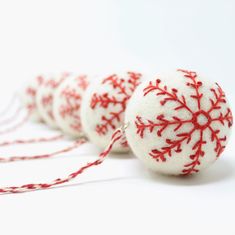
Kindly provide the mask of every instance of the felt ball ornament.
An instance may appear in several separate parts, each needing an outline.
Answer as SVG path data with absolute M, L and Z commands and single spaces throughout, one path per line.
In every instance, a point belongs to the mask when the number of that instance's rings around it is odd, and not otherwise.
M 60 85 L 55 92 L 54 96 L 53 109 L 53 114 L 56 122 L 59 128 L 65 133 L 73 137 L 79 137 L 83 135 L 81 123 L 80 112 L 81 104 L 84 93 L 89 83 L 86 75 L 80 75 L 78 76 L 72 76 L 67 79 L 63 82 Z
M 136 156 L 149 168 L 159 173 L 174 175 L 187 175 L 196 173 L 212 164 L 219 157 L 226 147 L 230 134 L 233 121 L 232 113 L 223 91 L 218 84 L 207 80 L 201 75 L 195 72 L 184 70 L 178 70 L 170 73 L 159 75 L 150 81 L 143 82 L 136 90 L 129 102 L 126 112 L 125 120 L 129 125 L 126 131 L 126 137 L 129 145 Z
M 142 75 L 138 73 L 132 72 L 126 72 L 128 73 L 117 74 L 113 74 L 92 83 L 87 90 L 83 99 L 82 103 L 81 112 L 81 116 L 82 126 L 85 133 L 90 141 L 101 148 L 105 148 L 109 143 L 113 133 L 115 129 L 122 125 L 124 122 L 124 113 L 128 102 L 132 94 L 140 82 Z M 124 152 L 128 150 L 128 147 L 126 141 L 125 141 L 114 146 L 112 150 L 116 152 Z
M 45 78 L 42 76 L 38 76 L 30 82 L 23 90 L 19 95 L 20 99 L 23 104 L 23 106 L 30 112 L 29 119 L 36 122 L 41 121 L 42 121 L 40 114 L 36 105 L 36 96 L 38 91 L 42 85 L 45 81 Z
M 36 96 L 36 104 L 39 112 L 44 122 L 49 126 L 53 128 L 57 128 L 58 127 L 53 114 L 53 104 L 54 94 L 56 90 L 59 86 L 69 75 L 68 73 L 64 73 L 58 77 L 53 77 L 46 80 L 39 89 Z

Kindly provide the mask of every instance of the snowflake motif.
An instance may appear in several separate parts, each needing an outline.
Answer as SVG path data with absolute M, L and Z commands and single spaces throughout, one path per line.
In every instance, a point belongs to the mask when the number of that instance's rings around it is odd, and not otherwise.
M 191 162 L 185 165 L 182 171 L 182 174 L 187 175 L 199 171 L 196 166 L 200 165 L 200 158 L 204 157 L 205 153 L 203 147 L 207 143 L 204 139 L 204 132 L 206 129 L 210 131 L 211 135 L 211 142 L 215 142 L 215 146 L 214 150 L 218 158 L 226 147 L 222 144 L 227 140 L 227 136 L 219 137 L 220 129 L 213 129 L 211 124 L 215 122 L 220 122 L 223 126 L 227 124 L 230 129 L 233 123 L 232 111 L 228 108 L 225 113 L 220 112 L 219 117 L 213 118 L 211 114 L 213 111 L 221 109 L 221 104 L 226 104 L 225 95 L 220 86 L 217 84 L 217 89 L 211 88 L 210 90 L 213 95 L 214 99 L 210 99 L 210 106 L 207 111 L 201 110 L 201 101 L 203 94 L 199 91 L 203 84 L 197 79 L 197 75 L 195 72 L 179 69 L 178 71 L 183 73 L 187 81 L 186 85 L 195 91 L 191 98 L 197 102 L 197 110 L 193 111 L 187 104 L 186 98 L 182 95 L 178 96 L 178 90 L 174 88 L 169 90 L 167 86 L 162 85 L 160 79 L 157 79 L 155 83 L 150 82 L 148 86 L 144 90 L 144 96 L 146 96 L 152 92 L 157 92 L 156 95 L 162 97 L 161 104 L 163 106 L 170 101 L 176 104 L 175 110 L 185 110 L 190 113 L 191 117 L 192 118 L 184 120 L 174 115 L 170 120 L 166 119 L 164 115 L 160 115 L 156 117 L 156 121 L 149 120 L 145 123 L 140 116 L 136 116 L 136 122 L 137 134 L 143 139 L 145 131 L 149 131 L 151 133 L 157 129 L 157 136 L 161 137 L 163 132 L 170 126 L 174 126 L 174 132 L 179 131 L 185 124 L 190 123 L 194 125 L 191 130 L 187 132 L 182 132 L 177 134 L 175 139 L 166 139 L 165 141 L 166 145 L 160 149 L 154 149 L 148 154 L 154 159 L 159 162 L 166 162 L 167 157 L 171 157 L 173 152 L 180 153 L 182 150 L 182 144 L 184 143 L 188 144 L 191 142 L 193 133 L 199 132 L 199 138 L 192 148 L 192 153 L 189 157 Z M 207 120 L 202 122 L 201 120 Z
M 35 99 L 38 87 L 42 85 L 44 81 L 44 78 L 42 76 L 38 76 L 37 78 L 36 76 L 36 81 L 34 82 L 35 84 L 30 85 L 27 87 L 26 88 L 25 93 L 28 98 L 29 101 L 27 103 L 27 105 L 26 103 L 28 109 L 31 110 L 35 109 L 36 107 Z
M 44 95 L 41 100 L 42 105 L 45 107 L 47 107 L 48 110 L 47 111 L 48 116 L 52 119 L 54 120 L 54 116 L 52 112 L 52 108 L 53 98 L 52 94 L 46 94 L 48 95 Z
M 139 84 L 140 79 L 142 75 L 138 73 L 128 72 L 128 79 L 127 81 L 115 74 L 110 76 L 103 80 L 102 84 L 107 84 L 111 86 L 118 93 L 118 97 L 112 94 L 106 93 L 100 94 L 94 93 L 91 100 L 90 106 L 93 110 L 99 107 L 107 110 L 111 106 L 118 106 L 120 110 L 113 112 L 109 112 L 106 117 L 105 115 L 101 116 L 100 124 L 96 125 L 96 132 L 100 135 L 106 135 L 109 129 L 114 130 L 117 128 L 114 121 L 121 122 L 122 116 L 126 108 L 127 103 L 135 89 Z M 122 144 L 127 146 L 127 143 Z
M 54 117 L 52 109 L 53 103 L 53 93 L 56 88 L 58 88 L 58 86 L 70 75 L 67 73 L 63 73 L 59 79 L 50 79 L 45 82 L 45 84 L 43 84 L 45 88 L 44 92 L 41 98 L 41 104 L 42 104 L 44 108 L 51 120 L 54 120 Z
M 79 92 L 78 93 L 76 88 L 72 87 L 68 84 L 62 91 L 60 97 L 64 100 L 65 104 L 63 104 L 59 107 L 59 111 L 62 118 L 65 119 L 69 117 L 73 118 L 73 122 L 70 125 L 71 128 L 77 131 L 80 131 L 81 129 L 80 115 L 78 113 L 80 109 L 81 105 L 82 98 L 80 93 Z M 88 85 L 87 77 L 85 76 L 80 76 L 76 78 L 76 82 L 77 86 L 81 88 L 84 92 L 85 91 Z

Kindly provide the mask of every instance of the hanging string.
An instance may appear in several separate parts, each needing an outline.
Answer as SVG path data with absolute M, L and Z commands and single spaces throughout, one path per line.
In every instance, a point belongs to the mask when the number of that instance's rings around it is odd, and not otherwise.
M 81 145 L 87 142 L 86 138 L 82 137 L 70 146 L 67 147 L 57 151 L 47 154 L 36 155 L 30 156 L 18 156 L 4 157 L 0 157 L 0 163 L 5 163 L 19 161 L 33 160 L 44 159 L 54 157 L 60 154 L 66 153 L 71 151 L 77 148 Z
M 17 129 L 21 127 L 27 122 L 28 122 L 29 119 L 31 115 L 31 111 L 32 112 L 30 108 L 29 110 L 28 108 L 27 113 L 23 119 L 18 123 L 17 123 L 11 127 L 8 128 L 4 130 L 0 131 L 0 135 L 7 134 L 17 130 Z
M 109 154 L 112 149 L 114 144 L 123 139 L 125 135 L 125 130 L 127 126 L 128 125 L 125 125 L 120 128 L 116 130 L 113 134 L 110 142 L 106 149 L 100 154 L 98 159 L 92 162 L 88 163 L 84 166 L 80 168 L 66 177 L 64 178 L 59 178 L 52 181 L 48 183 L 33 183 L 27 184 L 20 186 L 16 186 L 6 187 L 0 188 L 0 193 L 3 194 L 21 193 L 26 192 L 40 190 L 51 188 L 55 186 L 70 182 L 70 181 L 74 180 L 77 176 L 81 174 L 86 170 L 94 166 L 97 166 L 101 164 L 106 158 Z
M 16 93 L 14 93 L 9 102 L 3 109 L 3 110 L 0 111 L 0 116 L 1 116 L 5 115 L 8 111 L 13 105 L 14 103 L 18 98 L 18 94 Z
M 6 141 L 0 142 L 0 147 L 11 146 L 9 145 L 25 144 L 42 143 L 46 142 L 50 142 L 62 139 L 65 136 L 62 134 L 60 134 L 55 136 L 49 137 L 32 138 L 30 139 L 19 139 L 10 141 Z
M 0 122 L 0 126 L 9 124 L 15 120 L 16 118 L 24 108 L 21 106 L 17 108 L 17 109 L 11 117 L 4 119 L 6 120 L 1 120 Z

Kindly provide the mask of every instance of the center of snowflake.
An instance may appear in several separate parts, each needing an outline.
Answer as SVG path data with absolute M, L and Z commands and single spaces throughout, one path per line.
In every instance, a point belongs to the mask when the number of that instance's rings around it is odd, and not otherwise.
M 193 118 L 193 122 L 196 128 L 199 129 L 204 129 L 208 127 L 210 125 L 211 121 L 211 116 L 210 118 L 209 114 L 204 111 L 200 111 L 196 113 L 195 113 Z

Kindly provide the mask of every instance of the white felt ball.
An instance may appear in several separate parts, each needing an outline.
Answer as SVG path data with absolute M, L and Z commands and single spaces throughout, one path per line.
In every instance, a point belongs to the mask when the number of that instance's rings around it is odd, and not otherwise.
M 51 77 L 48 79 L 42 85 L 39 89 L 36 96 L 36 104 L 41 117 L 46 124 L 53 128 L 57 128 L 58 127 L 53 114 L 53 97 L 55 92 L 58 87 L 69 75 L 68 73 L 65 73 L 59 76 Z
M 81 116 L 82 126 L 84 131 L 90 140 L 92 142 L 103 149 L 107 146 L 110 142 L 111 137 L 115 129 L 123 125 L 124 121 L 124 114 L 126 107 L 127 103 L 135 89 L 138 85 L 142 76 L 141 74 L 132 72 L 126 72 L 128 73 L 114 74 L 108 76 L 93 82 L 88 88 L 83 99 L 82 103 L 81 112 Z M 121 141 L 121 143 L 114 146 L 113 151 L 118 152 L 123 152 L 128 150 L 128 147 L 126 141 Z
M 42 76 L 37 76 L 36 78 L 31 81 L 30 82 L 28 85 L 23 88 L 22 92 L 19 93 L 19 95 L 20 99 L 23 104 L 30 112 L 30 120 L 35 121 L 35 122 L 42 121 L 40 114 L 36 105 L 36 96 L 38 91 L 42 85 L 45 81 L 45 78 Z
M 173 72 L 157 76 L 150 81 L 143 82 L 136 90 L 129 102 L 126 112 L 125 121 L 130 124 L 126 130 L 126 137 L 129 145 L 137 157 L 142 160 L 147 167 L 159 173 L 174 175 L 187 175 L 195 173 L 211 165 L 222 153 L 228 141 L 232 127 L 233 119 L 232 114 L 224 93 L 218 84 L 207 80 L 198 73 L 184 70 L 178 70 Z
M 80 75 L 78 76 L 71 76 L 63 82 L 59 86 L 54 95 L 53 110 L 54 117 L 57 124 L 62 131 L 67 134 L 74 137 L 78 137 L 83 135 L 81 124 L 80 111 L 82 99 L 85 91 L 89 83 L 86 75 Z

